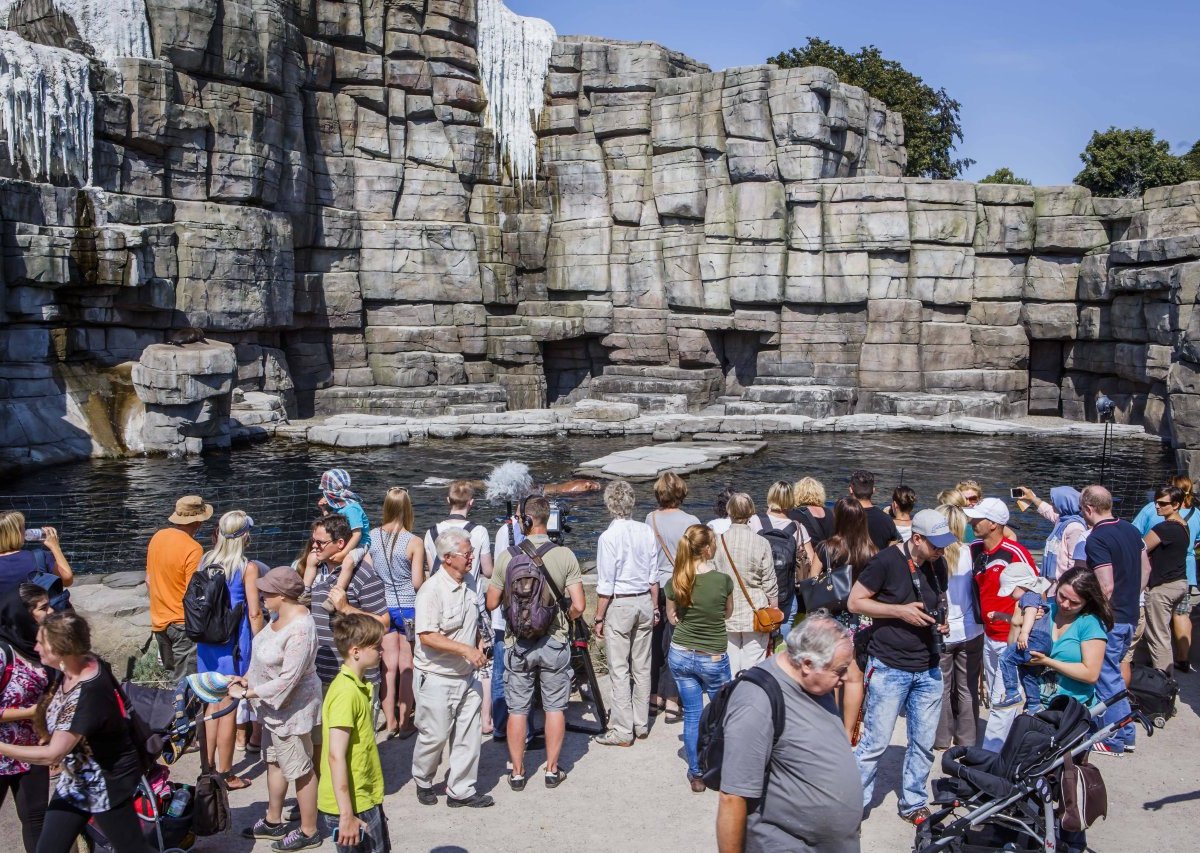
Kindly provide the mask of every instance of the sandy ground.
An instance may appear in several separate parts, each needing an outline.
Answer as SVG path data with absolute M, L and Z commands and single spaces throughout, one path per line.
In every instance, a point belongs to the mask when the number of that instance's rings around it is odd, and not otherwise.
M 379 746 L 386 775 L 386 808 L 395 851 L 446 852 L 583 850 L 620 851 L 714 850 L 715 794 L 692 794 L 686 784 L 680 724 L 654 724 L 649 738 L 628 749 L 594 746 L 585 735 L 568 733 L 563 762 L 571 777 L 558 790 L 547 790 L 536 776 L 523 793 L 513 793 L 505 782 L 506 747 L 488 742 L 482 748 L 478 787 L 496 797 L 496 806 L 485 810 L 447 809 L 443 798 L 435 808 L 418 805 L 410 775 L 412 740 L 384 742 Z M 1105 776 L 1109 798 L 1109 818 L 1088 832 L 1092 848 L 1098 851 L 1152 851 L 1164 853 L 1197 849 L 1193 833 L 1200 824 L 1200 716 L 1200 673 L 1181 676 L 1180 714 L 1152 738 L 1141 737 L 1137 754 L 1121 758 L 1095 758 Z M 895 815 L 895 790 L 902 756 L 903 720 L 883 761 L 875 806 L 863 827 L 863 851 L 910 851 L 912 830 Z M 261 815 L 266 791 L 262 765 L 241 761 L 239 769 L 255 779 L 253 786 L 231 796 L 234 830 L 226 835 L 199 840 L 195 849 L 204 853 L 267 853 L 270 843 L 245 841 L 237 833 Z M 0 814 L 0 837 L 13 840 L 0 849 L 18 850 L 18 828 L 13 806 L 6 804 Z M 193 754 L 174 772 L 177 778 L 189 778 L 198 764 Z M 535 752 L 528 764 L 531 773 L 545 753 Z M 334 850 L 328 840 L 321 849 Z

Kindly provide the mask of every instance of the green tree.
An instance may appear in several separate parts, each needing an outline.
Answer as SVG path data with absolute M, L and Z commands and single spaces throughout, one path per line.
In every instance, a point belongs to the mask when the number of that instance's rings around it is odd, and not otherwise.
M 1106 131 L 1095 131 L 1081 156 L 1085 168 L 1075 177 L 1074 182 L 1091 190 L 1095 195 L 1114 197 L 1138 197 L 1150 188 L 1181 183 L 1188 179 L 1188 168 L 1184 159 L 1171 154 L 1169 144 L 1164 140 L 1157 139 L 1153 130 L 1140 128 L 1126 129 L 1111 127 Z
M 1009 167 L 1001 167 L 979 181 L 979 183 L 986 184 L 1030 185 L 1031 181 L 1016 176 Z
M 1192 181 L 1200 180 L 1200 140 L 1198 140 L 1187 153 L 1180 158 L 1184 163 L 1187 170 L 1187 180 Z
M 877 47 L 869 44 L 854 54 L 817 37 L 809 37 L 803 48 L 791 48 L 767 60 L 782 68 L 821 66 L 833 70 L 842 82 L 860 87 L 902 116 L 908 157 L 905 175 L 941 179 L 954 179 L 975 162 L 966 158 L 955 159 L 952 154 L 955 144 L 963 139 L 959 117 L 960 103 L 950 97 L 943 88 L 935 89 L 894 60 L 886 59 Z

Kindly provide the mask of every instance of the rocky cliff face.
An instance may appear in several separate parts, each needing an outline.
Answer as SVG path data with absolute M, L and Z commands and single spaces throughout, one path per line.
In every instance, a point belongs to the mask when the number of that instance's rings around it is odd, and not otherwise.
M 95 109 L 89 185 L 72 158 L 43 158 L 40 172 L 19 155 L 30 133 L 13 120 L 0 121 L 0 401 L 0 464 L 18 465 L 104 452 L 193 451 L 295 416 L 350 411 L 402 414 L 488 412 L 600 397 L 660 410 L 722 405 L 729 414 L 762 412 L 1014 415 L 1032 411 L 1087 417 L 1097 389 L 1118 400 L 1121 420 L 1144 423 L 1185 448 L 1200 448 L 1200 354 L 1191 345 L 1200 272 L 1200 184 L 1163 189 L 1134 200 L 1095 199 L 1079 187 L 1003 187 L 903 179 L 903 129 L 897 115 L 824 69 L 739 68 L 716 72 L 658 45 L 563 36 L 550 43 L 548 27 L 514 20 L 493 0 L 143 0 L 120 0 L 1 0 L 0 77 L 28 40 L 91 59 L 88 86 Z M 526 89 L 541 93 L 532 138 L 517 140 Z M 173 330 L 195 326 L 209 340 L 177 348 L 165 343 Z

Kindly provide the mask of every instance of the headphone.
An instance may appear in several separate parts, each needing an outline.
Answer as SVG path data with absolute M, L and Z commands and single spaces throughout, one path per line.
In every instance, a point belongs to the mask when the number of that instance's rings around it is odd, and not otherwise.
M 519 501 L 517 516 L 518 521 L 521 525 L 523 532 L 527 534 L 532 529 L 533 525 L 532 517 L 525 512 L 525 506 L 531 495 L 527 495 Z

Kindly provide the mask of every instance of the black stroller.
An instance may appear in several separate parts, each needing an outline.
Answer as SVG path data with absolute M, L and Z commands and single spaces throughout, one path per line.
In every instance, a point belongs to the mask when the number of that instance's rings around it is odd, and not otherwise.
M 941 807 L 917 827 L 914 853 L 943 850 L 964 853 L 988 851 L 1044 851 L 1050 853 L 1063 849 L 1059 841 L 1061 827 L 1055 804 L 1062 800 L 1061 783 L 1065 757 L 1078 758 L 1126 724 L 1140 722 L 1151 735 L 1154 729 L 1138 710 L 1113 724 L 1097 728 L 1094 723 L 1107 709 L 1105 702 L 1089 709 L 1070 697 L 1058 696 L 1041 713 L 1018 716 L 999 753 L 978 748 L 956 747 L 945 751 L 941 769 L 950 777 L 933 781 L 933 803 Z M 1109 704 L 1128 696 L 1123 692 L 1109 699 Z
M 208 765 L 204 723 L 224 716 L 237 710 L 238 702 L 212 715 L 203 716 L 205 704 L 184 679 L 174 688 L 133 683 L 130 677 L 132 662 L 120 692 L 148 733 L 147 750 L 163 762 L 144 775 L 134 796 L 134 805 L 141 822 L 148 849 L 155 849 L 162 853 L 186 853 L 191 850 L 197 835 L 213 834 L 206 827 L 197 825 L 195 808 L 197 787 L 212 783 L 216 775 Z M 196 786 L 169 781 L 166 765 L 172 765 L 188 751 L 198 736 L 202 771 Z M 103 833 L 90 822 L 85 833 L 93 853 L 108 853 L 111 849 Z

